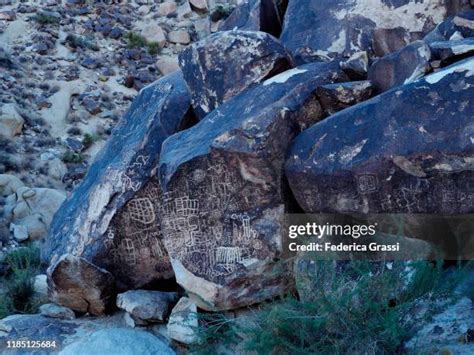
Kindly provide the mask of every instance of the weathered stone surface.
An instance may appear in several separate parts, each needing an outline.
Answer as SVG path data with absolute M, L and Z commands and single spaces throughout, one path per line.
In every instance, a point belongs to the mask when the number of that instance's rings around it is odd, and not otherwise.
M 453 305 L 448 306 L 446 310 L 436 315 L 428 322 L 427 321 L 405 345 L 405 351 L 410 354 L 429 353 L 435 353 L 442 349 L 442 353 L 465 354 L 472 354 L 474 351 L 474 344 L 472 341 L 472 333 L 474 329 L 474 310 L 472 300 L 466 297 L 461 299 Z
M 190 106 L 190 99 L 181 72 L 167 76 L 142 90 L 116 128 L 111 137 L 90 168 L 81 185 L 77 187 L 56 215 L 46 242 L 42 249 L 42 262 L 56 261 L 62 254 L 69 253 L 79 256 L 114 274 L 119 290 L 140 287 L 153 281 L 172 277 L 173 273 L 161 241 L 161 233 L 157 215 L 161 193 L 157 180 L 151 177 L 158 162 L 162 142 L 169 136 L 188 124 L 187 112 Z
M 4 105 L 0 107 L 0 135 L 8 138 L 12 138 L 17 135 L 21 133 L 24 122 L 24 120 L 18 112 L 15 105 L 9 103 Z
M 231 99 L 212 112 L 196 126 L 175 135 L 165 141 L 160 161 L 160 180 L 164 193 L 162 220 L 165 246 L 170 255 L 177 282 L 184 287 L 192 299 L 201 308 L 210 310 L 235 308 L 258 302 L 285 292 L 293 281 L 287 275 L 276 271 L 277 265 L 274 261 L 280 256 L 282 249 L 282 219 L 285 212 L 285 198 L 287 191 L 282 175 L 282 166 L 288 145 L 297 132 L 322 117 L 322 110 L 314 94 L 319 85 L 347 79 L 337 62 L 328 64 L 318 63 L 296 68 L 277 75 Z
M 381 28 L 391 31 L 390 38 L 384 39 L 391 44 L 385 46 L 379 45 L 380 48 L 394 49 L 405 43 L 405 36 L 419 33 L 425 34 L 442 21 L 449 15 L 454 3 L 464 3 L 460 0 L 447 2 L 443 0 L 342 0 L 328 1 L 290 0 L 286 14 L 281 39 L 292 53 L 298 64 L 304 62 L 331 58 L 341 55 L 348 55 L 360 51 L 367 51 L 371 58 L 374 54 L 374 30 Z M 402 27 L 402 31 L 393 30 Z
M 192 9 L 193 9 L 197 12 L 201 13 L 205 13 L 208 11 L 208 7 L 207 0 L 189 0 L 189 3 Z
M 356 81 L 354 82 L 339 83 L 333 84 L 328 84 L 320 86 L 317 91 L 317 95 L 322 108 L 327 115 L 333 114 L 336 112 L 354 105 L 370 98 L 374 88 L 370 81 Z
M 413 83 L 399 87 L 367 101 L 340 112 L 306 130 L 295 139 L 286 164 L 286 172 L 292 190 L 301 207 L 308 212 L 411 213 L 461 214 L 474 212 L 474 193 L 472 188 L 474 177 L 472 173 L 473 138 L 472 114 L 474 107 L 474 58 L 458 63 Z
M 117 295 L 117 307 L 123 309 L 129 313 L 134 317 L 144 321 L 153 322 L 162 322 L 168 317 L 174 304 L 178 301 L 178 295 L 173 292 L 147 291 L 146 290 L 133 290 Z
M 197 116 L 201 119 L 224 102 L 246 89 L 250 86 L 291 67 L 291 59 L 285 49 L 277 39 L 263 32 L 233 31 L 226 31 L 217 33 L 193 45 L 179 54 L 180 65 L 185 79 L 192 93 L 192 103 Z
M 430 43 L 430 47 L 434 57 L 439 59 L 444 62 L 454 61 L 474 54 L 474 38 L 465 39 L 450 41 L 443 41 Z
M 141 354 L 175 355 L 175 351 L 170 348 L 163 340 L 147 332 L 123 328 L 111 328 L 98 331 L 87 338 L 84 338 L 69 345 L 60 353 L 63 355 L 74 355 L 82 353 L 91 355 L 114 354 L 132 355 Z
M 175 31 L 170 31 L 167 36 L 168 37 L 168 41 L 172 43 L 183 44 L 189 44 L 191 40 L 189 34 L 186 30 L 177 30 Z
M 0 353 L 20 355 L 25 353 L 24 349 L 6 349 L 7 340 L 16 341 L 31 339 L 38 341 L 46 341 L 55 342 L 55 346 L 47 349 L 43 348 L 30 349 L 26 352 L 33 355 L 56 354 L 122 354 L 126 355 L 147 354 L 175 354 L 166 342 L 146 332 L 124 328 L 121 313 L 110 317 L 84 318 L 72 320 L 62 320 L 44 317 L 40 315 L 12 315 L 2 320 L 8 330 L 0 343 Z
M 235 8 L 229 17 L 220 25 L 219 30 L 222 31 L 227 31 L 236 29 L 246 31 L 260 31 L 265 32 L 277 37 L 280 35 L 282 27 L 282 19 L 276 3 L 272 0 L 246 0 Z
M 373 82 L 378 92 L 382 92 L 396 86 L 409 83 L 414 81 L 425 75 L 431 68 L 429 63 L 431 58 L 431 51 L 427 44 L 421 41 L 417 41 L 398 51 L 388 55 L 378 60 L 369 68 L 368 79 Z
M 165 34 L 163 30 L 160 26 L 155 23 L 151 23 L 142 29 L 141 33 L 145 38 L 147 41 L 152 42 L 157 42 L 161 48 L 164 46 L 166 42 L 166 38 Z
M 198 342 L 199 338 L 197 332 L 198 324 L 197 309 L 196 305 L 188 297 L 182 297 L 173 309 L 167 326 L 168 336 L 172 339 L 185 344 L 193 344 Z
M 73 311 L 69 308 L 50 303 L 48 304 L 44 304 L 40 306 L 40 314 L 46 317 L 64 319 L 68 319 L 70 320 L 75 319 L 75 315 Z
M 111 273 L 103 269 L 99 268 L 82 258 L 68 254 L 64 254 L 60 259 L 49 267 L 47 272 L 48 280 L 48 293 L 49 299 L 53 302 L 79 312 L 95 315 L 100 315 L 107 311 L 114 302 L 115 288 L 114 278 Z

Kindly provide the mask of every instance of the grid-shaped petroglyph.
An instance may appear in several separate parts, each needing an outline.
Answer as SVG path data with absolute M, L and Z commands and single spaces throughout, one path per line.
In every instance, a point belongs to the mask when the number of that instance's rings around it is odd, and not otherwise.
M 133 279 L 144 279 L 168 278 L 172 273 L 169 258 L 162 241 L 162 235 L 159 216 L 161 197 L 161 190 L 157 181 L 151 180 L 137 192 L 114 217 L 105 235 L 104 242 L 107 252 L 109 267 L 118 274 Z
M 257 251 L 262 249 L 264 245 L 259 239 L 259 233 L 252 226 L 252 220 L 256 218 L 252 210 L 251 204 L 259 200 L 257 195 L 252 196 L 247 200 L 240 198 L 245 194 L 241 191 L 247 188 L 237 170 L 232 170 L 232 164 L 227 161 L 215 159 L 202 165 L 198 168 L 189 168 L 180 180 L 178 185 L 163 195 L 163 201 L 161 215 L 166 248 L 172 257 L 181 261 L 189 271 L 217 282 L 223 277 L 243 267 L 246 260 L 255 256 Z

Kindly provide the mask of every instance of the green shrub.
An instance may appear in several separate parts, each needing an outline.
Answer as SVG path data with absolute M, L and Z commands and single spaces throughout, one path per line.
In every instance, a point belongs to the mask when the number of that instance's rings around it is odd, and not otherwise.
M 259 354 L 341 354 L 350 353 L 389 354 L 399 352 L 420 319 L 415 316 L 417 306 L 423 303 L 430 312 L 423 317 L 428 317 L 448 304 L 447 300 L 452 296 L 454 287 L 465 274 L 462 268 L 448 275 L 443 269 L 442 263 L 416 262 L 406 269 L 411 281 L 406 283 L 404 288 L 400 291 L 400 282 L 395 282 L 395 273 L 386 272 L 373 275 L 369 262 L 351 262 L 350 277 L 336 277 L 319 289 L 311 300 L 301 300 L 294 296 L 270 302 L 248 316 L 237 318 L 228 318 L 221 314 L 202 314 L 200 332 L 204 341 L 193 349 L 198 353 L 206 353 L 215 351 L 217 346 L 233 344 L 241 351 L 254 351 Z M 354 279 L 355 283 L 348 283 L 348 279 Z
M 0 297 L 0 318 L 6 317 L 10 314 L 19 313 L 32 313 L 36 312 L 38 304 L 34 297 L 34 276 L 38 273 L 38 269 L 40 264 L 39 249 L 32 247 L 23 247 L 17 249 L 9 254 L 6 259 L 11 271 L 7 278 L 3 279 L 4 287 L 3 293 Z
M 101 136 L 97 134 L 92 134 L 86 133 L 84 136 L 83 140 L 82 138 L 82 143 L 84 147 L 84 149 L 87 149 L 93 145 L 93 143 L 94 143 L 101 139 Z
M 148 47 L 148 51 L 150 55 L 156 55 L 160 53 L 161 49 L 161 48 L 158 42 L 148 42 L 147 47 Z
M 54 16 L 49 15 L 44 13 L 40 13 L 33 17 L 33 18 L 35 21 L 42 25 L 47 25 L 51 24 L 54 25 L 58 25 L 60 21 L 60 19 Z
M 134 32 L 128 32 L 125 37 L 128 41 L 127 47 L 130 48 L 144 48 L 146 47 L 150 55 L 155 55 L 161 52 L 161 48 L 158 42 L 151 41 L 151 42 L 147 41 L 146 38 Z
M 147 40 L 142 36 L 134 32 L 129 32 L 126 34 L 126 38 L 128 41 L 128 48 L 142 48 L 146 46 L 147 44 Z
M 66 163 L 81 163 L 85 161 L 85 157 L 84 155 L 80 153 L 76 153 L 71 151 L 67 151 L 63 154 L 62 159 L 62 161 Z

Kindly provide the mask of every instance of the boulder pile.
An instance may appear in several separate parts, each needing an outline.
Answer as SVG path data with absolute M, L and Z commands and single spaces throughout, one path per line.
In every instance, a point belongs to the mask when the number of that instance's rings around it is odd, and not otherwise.
M 474 11 L 468 1 L 416 0 L 341 0 L 329 2 L 289 0 L 286 8 L 280 1 L 249 0 L 240 5 L 222 25 L 220 31 L 189 46 L 179 56 L 179 70 L 142 89 L 82 181 L 57 212 L 42 248 L 42 262 L 48 265 L 48 283 L 51 301 L 80 312 L 101 315 L 117 306 L 127 311 L 128 324 L 137 325 L 169 321 L 168 330 L 174 339 L 188 344 L 199 340 L 192 330 L 197 320 L 184 319 L 183 313 L 229 310 L 258 303 L 295 290 L 293 267 L 284 257 L 284 216 L 289 212 L 359 214 L 395 213 L 460 215 L 474 213 Z M 183 288 L 176 293 L 159 294 L 174 281 Z M 200 10 L 200 0 L 191 5 Z

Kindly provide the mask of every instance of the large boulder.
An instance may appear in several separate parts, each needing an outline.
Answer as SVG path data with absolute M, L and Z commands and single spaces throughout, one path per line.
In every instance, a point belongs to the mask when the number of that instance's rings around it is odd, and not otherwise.
M 276 2 L 275 0 L 246 0 L 236 7 L 228 18 L 219 26 L 219 30 L 224 31 L 232 30 L 255 31 L 260 31 L 265 32 L 277 37 L 280 35 L 282 27 L 282 17 Z
M 418 38 L 432 29 L 459 8 L 468 8 L 469 4 L 462 0 L 447 1 L 441 0 L 329 0 L 323 1 L 301 0 L 290 0 L 285 17 L 281 40 L 289 48 L 298 63 L 317 60 L 324 60 L 341 55 L 348 55 L 360 51 L 369 51 L 370 57 L 374 55 L 374 40 L 384 43 L 379 48 L 399 49 L 407 44 L 407 42 Z M 378 29 L 385 29 L 384 33 L 380 31 L 374 39 L 374 31 Z M 381 53 L 386 54 L 383 49 Z
M 423 39 L 427 42 L 439 41 L 452 39 L 453 36 L 458 37 L 460 36 L 466 38 L 470 37 L 474 37 L 474 10 L 472 9 L 470 10 L 466 10 L 458 13 L 454 16 L 450 17 L 441 23 Z
M 455 214 L 472 213 L 474 209 L 473 139 L 474 133 L 472 114 L 474 107 L 474 59 L 468 59 L 410 84 L 400 86 L 370 100 L 340 112 L 306 130 L 295 139 L 286 164 L 286 173 L 294 195 L 302 208 L 307 212 L 368 213 L 414 213 Z
M 47 318 L 40 315 L 13 315 L 3 319 L 0 323 L 0 353 L 20 355 L 26 353 L 34 355 L 55 354 L 119 354 L 123 355 L 146 354 L 176 354 L 166 341 L 147 332 L 125 328 L 121 316 L 118 314 L 110 317 L 89 318 L 85 317 L 81 319 L 71 320 L 61 320 L 53 318 Z M 22 341 L 26 339 L 33 340 L 42 343 L 43 348 L 32 348 L 27 351 L 23 348 L 7 349 L 7 341 Z
M 180 71 L 165 77 L 143 89 L 133 102 L 129 110 L 119 123 L 106 145 L 90 168 L 88 174 L 63 205 L 55 216 L 48 236 L 42 250 L 42 262 L 54 264 L 62 254 L 71 253 L 113 273 L 119 289 L 137 288 L 157 280 L 171 278 L 173 274 L 168 258 L 162 244 L 158 214 L 158 203 L 161 193 L 157 180 L 151 177 L 158 162 L 162 142 L 169 136 L 187 125 L 189 116 L 190 98 Z
M 291 286 L 292 281 L 276 261 L 280 257 L 282 250 L 282 226 L 284 213 L 288 209 L 287 198 L 288 192 L 282 173 L 286 150 L 294 136 L 301 130 L 321 118 L 322 110 L 315 94 L 318 87 L 324 84 L 348 79 L 335 61 L 329 64 L 310 64 L 284 72 L 226 102 L 195 126 L 171 137 L 164 142 L 160 162 L 160 181 L 164 192 L 162 222 L 165 246 L 170 256 L 177 282 L 184 288 L 199 307 L 209 310 L 222 310 L 235 308 L 262 301 L 280 294 Z
M 202 118 L 223 103 L 254 84 L 262 81 L 271 76 L 291 68 L 293 62 L 286 50 L 278 40 L 272 36 L 262 32 L 236 31 L 227 31 L 214 34 L 182 51 L 179 56 L 179 62 L 185 79 L 192 93 L 192 104 L 198 119 Z
M 113 305 L 115 294 L 115 284 L 114 279 L 111 273 L 92 264 L 80 257 L 69 254 L 64 254 L 59 260 L 51 265 L 47 270 L 48 282 L 48 296 L 54 303 L 62 305 L 76 311 L 93 315 L 100 315 L 111 309 Z

